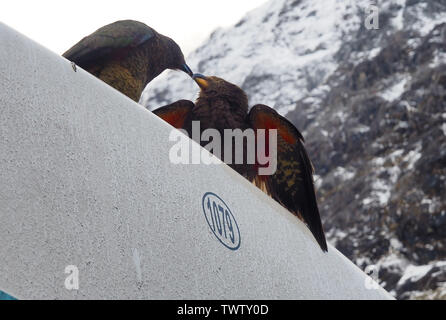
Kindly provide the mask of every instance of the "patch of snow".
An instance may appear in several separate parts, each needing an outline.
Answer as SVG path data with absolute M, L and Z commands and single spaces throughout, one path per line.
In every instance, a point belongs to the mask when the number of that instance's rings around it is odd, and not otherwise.
M 347 235 L 348 234 L 340 230 L 336 230 L 335 237 L 339 239 L 342 239 L 346 237 Z
M 402 277 L 400 279 L 397 284 L 398 286 L 402 285 L 408 281 L 412 282 L 416 282 L 425 276 L 433 267 L 432 265 L 423 265 L 421 266 L 409 265 L 405 270 Z
M 397 181 L 401 172 L 401 170 L 399 166 L 395 165 L 396 166 L 389 167 L 385 169 L 390 178 L 389 179 L 392 184 L 395 184 Z
M 356 173 L 355 170 L 348 170 L 343 167 L 339 166 L 334 170 L 333 175 L 338 178 L 339 178 L 343 181 L 349 180 L 353 178 L 354 177 Z
M 441 201 L 436 197 L 435 197 L 431 199 L 426 197 L 422 199 L 421 204 L 427 205 L 428 208 L 428 212 L 432 214 L 439 210 L 441 206 Z
M 372 162 L 373 165 L 378 166 L 378 167 L 383 165 L 385 161 L 386 160 L 382 157 L 377 157 L 373 159 Z
M 398 0 L 394 2 L 396 3 L 394 4 L 400 5 L 401 7 L 398 12 L 396 16 L 392 19 L 392 23 L 395 27 L 396 29 L 400 30 L 404 29 L 404 22 L 403 15 L 406 2 L 406 0 Z
M 404 93 L 404 89 L 407 82 L 407 78 L 402 78 L 402 79 L 382 92 L 381 92 L 380 96 L 384 99 L 390 102 L 398 98 Z
M 441 65 L 446 63 L 446 54 L 445 52 L 441 52 L 435 51 L 434 54 L 434 56 L 432 60 L 429 65 L 430 68 L 436 68 L 440 66 Z
M 393 269 L 399 269 L 404 270 L 408 264 L 407 260 L 396 253 L 394 252 L 393 252 L 388 255 L 381 258 L 377 263 L 378 266 L 388 269 L 392 268 Z M 399 241 L 395 239 L 391 239 L 394 240 Z
M 418 37 L 416 38 L 412 38 L 407 41 L 408 46 L 413 49 L 414 49 L 420 45 L 422 41 L 420 37 L 419 39 Z
M 415 113 L 419 111 L 414 107 L 411 106 L 409 102 L 405 101 L 401 101 L 401 103 L 403 103 L 409 113 Z
M 370 259 L 367 257 L 358 257 L 355 261 L 355 263 L 358 267 L 367 266 L 371 265 Z
M 440 127 L 444 135 L 446 136 L 446 123 L 442 123 L 441 127 Z
M 395 162 L 397 158 L 400 158 L 404 152 L 404 150 L 402 149 L 398 149 L 394 151 L 388 155 L 388 158 L 393 162 Z
M 331 90 L 331 87 L 323 84 L 317 87 L 316 87 L 309 92 L 314 96 L 323 96 Z
M 392 238 L 391 240 L 390 238 L 390 243 L 391 247 L 395 250 L 399 250 L 403 248 L 403 244 L 397 239 L 396 238 Z
M 373 49 L 368 52 L 367 59 L 371 60 L 372 59 L 378 55 L 381 51 L 382 49 L 379 47 Z
M 365 133 L 370 131 L 370 127 L 361 124 L 352 129 L 353 132 L 356 133 Z
M 314 174 L 316 175 L 313 175 L 314 182 L 316 190 L 317 189 L 319 189 L 322 185 L 323 184 L 323 180 L 321 176 Z
M 347 114 L 346 113 L 342 111 L 339 111 L 335 113 L 335 116 L 339 118 L 342 124 L 343 123 L 344 123 L 347 118 Z
M 420 152 L 421 148 L 421 143 L 418 143 L 418 144 L 415 150 L 411 150 L 411 151 L 407 153 L 407 155 L 403 158 L 404 160 L 407 164 L 407 168 L 408 170 L 412 170 L 414 167 L 414 166 L 416 163 L 421 157 L 422 156 Z
M 365 60 L 371 60 L 374 58 L 381 52 L 382 48 L 378 47 L 377 47 L 370 50 L 366 51 L 353 52 L 353 63 L 356 65 Z
M 376 169 L 377 176 L 378 175 L 384 172 L 389 176 L 388 182 L 387 180 L 375 178 L 375 180 L 371 184 L 371 189 L 370 195 L 362 200 L 363 206 L 367 206 L 374 203 L 382 207 L 387 205 L 390 199 L 392 191 L 393 186 L 397 181 L 401 173 L 401 170 L 398 165 L 393 166 L 389 166 L 383 167 L 384 162 L 385 164 L 385 159 L 381 157 L 378 157 L 372 160 L 372 162 L 377 168 Z M 398 150 L 388 156 L 393 163 L 394 159 L 402 153 Z
M 399 121 L 397 125 L 396 124 L 395 129 L 401 129 L 399 128 L 405 129 L 409 128 L 409 125 L 407 121 Z
M 372 203 L 373 203 L 374 199 L 370 197 L 366 197 L 368 198 L 365 198 L 362 200 L 362 204 L 365 206 L 367 206 Z
M 437 13 L 432 16 L 427 16 L 424 12 L 425 6 L 426 8 L 426 3 L 419 3 L 410 7 L 413 11 L 413 15 L 417 17 L 417 19 L 413 25 L 411 26 L 413 30 L 417 30 L 421 36 L 425 36 L 438 24 L 446 21 L 446 12 L 442 11 L 438 11 Z
M 372 195 L 376 197 L 378 201 L 381 206 L 387 205 L 391 195 L 391 188 L 384 180 L 378 179 L 372 183 L 372 187 L 374 190 L 372 191 Z

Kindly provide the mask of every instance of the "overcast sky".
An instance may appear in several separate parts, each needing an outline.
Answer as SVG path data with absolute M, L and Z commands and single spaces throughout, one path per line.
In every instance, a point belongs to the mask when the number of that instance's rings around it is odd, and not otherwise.
M 161 33 L 171 37 L 182 47 L 184 53 L 187 54 L 198 46 L 217 27 L 234 25 L 248 11 L 262 4 L 266 0 L 139 0 L 107 0 L 79 0 L 75 1 L 37 0 L 0 0 L 0 21 L 5 23 L 22 33 L 57 53 L 61 54 L 82 38 L 102 26 L 117 20 L 128 19 L 138 20 L 147 24 Z

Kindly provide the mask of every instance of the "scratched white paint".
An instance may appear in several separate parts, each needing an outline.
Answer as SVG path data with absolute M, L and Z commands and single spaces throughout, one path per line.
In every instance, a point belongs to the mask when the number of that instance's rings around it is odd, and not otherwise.
M 138 250 L 135 248 L 132 249 L 133 256 L 133 260 L 136 270 L 137 277 L 138 281 L 142 281 L 141 261 L 141 259 Z

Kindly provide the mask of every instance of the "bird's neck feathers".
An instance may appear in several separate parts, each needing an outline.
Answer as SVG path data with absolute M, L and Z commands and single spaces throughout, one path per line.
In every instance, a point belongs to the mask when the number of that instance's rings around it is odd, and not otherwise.
M 248 109 L 247 99 L 232 99 L 222 96 L 208 96 L 200 94 L 200 95 L 196 101 L 193 113 L 196 115 L 197 119 L 204 120 L 205 125 L 207 128 L 226 129 L 233 129 L 242 127 L 246 117 Z
M 159 45 L 165 48 L 163 56 L 164 67 L 173 70 L 181 68 L 184 63 L 185 65 L 185 59 L 180 47 L 179 47 L 177 43 L 170 38 L 165 36 L 159 38 L 161 44 Z
M 215 108 L 223 110 L 234 111 L 240 114 L 246 115 L 249 109 L 248 104 L 248 99 L 246 95 L 242 92 L 239 94 L 225 94 L 217 93 L 219 94 L 214 94 L 218 89 L 214 90 L 201 91 L 196 101 L 196 105 L 198 109 L 204 109 L 213 112 L 210 110 Z M 209 91 L 212 93 L 207 93 Z
M 165 45 L 162 38 L 158 35 L 149 43 L 145 46 L 144 51 L 145 60 L 142 60 L 148 62 L 148 65 L 145 66 L 144 70 L 146 70 L 147 76 L 147 83 L 156 77 L 164 70 L 169 67 L 169 61 L 170 57 L 164 53 L 167 50 L 161 50 Z

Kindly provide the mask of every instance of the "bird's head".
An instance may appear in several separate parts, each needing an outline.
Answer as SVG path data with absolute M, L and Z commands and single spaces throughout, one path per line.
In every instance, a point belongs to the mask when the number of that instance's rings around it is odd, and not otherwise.
M 248 108 L 248 100 L 247 96 L 243 90 L 237 86 L 225 80 L 215 76 L 205 76 L 201 74 L 194 74 L 192 77 L 197 84 L 200 88 L 200 92 L 198 100 L 214 100 L 219 99 L 225 101 L 234 109 L 240 109 L 240 111 L 247 112 Z
M 168 37 L 164 36 L 165 44 L 167 48 L 166 49 L 167 66 L 169 69 L 178 70 L 182 71 L 186 73 L 191 77 L 193 76 L 193 72 L 186 63 L 184 56 L 179 46 L 175 41 Z

